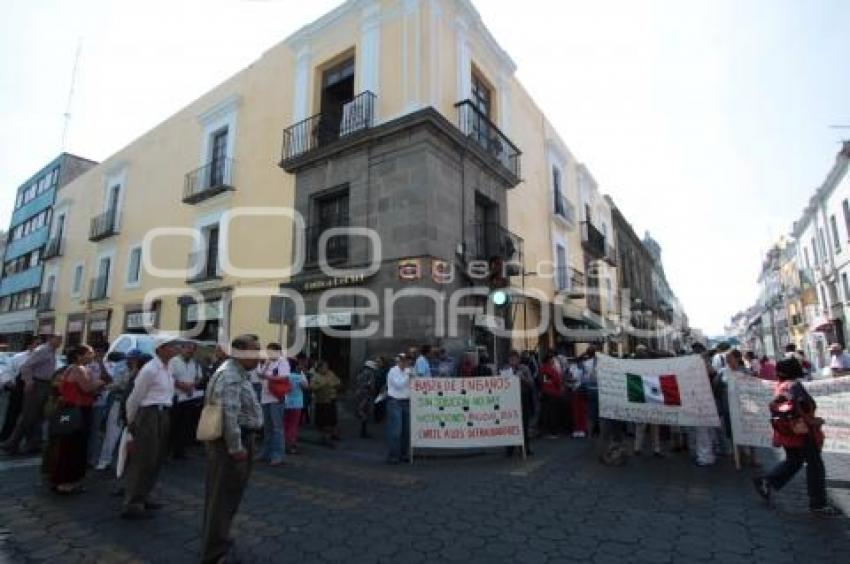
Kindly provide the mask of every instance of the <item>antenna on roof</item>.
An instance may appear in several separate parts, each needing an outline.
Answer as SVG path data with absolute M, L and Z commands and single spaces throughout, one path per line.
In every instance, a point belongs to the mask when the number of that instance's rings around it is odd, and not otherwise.
M 79 38 L 76 50 L 71 80 L 65 113 L 63 115 L 64 122 L 61 143 L 61 151 L 64 152 L 66 148 L 66 144 L 67 136 L 70 124 L 71 114 L 71 108 L 77 74 L 82 45 L 82 38 Z

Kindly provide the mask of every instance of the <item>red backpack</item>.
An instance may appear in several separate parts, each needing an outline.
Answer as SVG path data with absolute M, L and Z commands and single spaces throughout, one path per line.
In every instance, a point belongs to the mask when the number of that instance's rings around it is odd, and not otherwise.
M 794 448 L 799 448 L 804 445 L 806 437 L 811 434 L 819 448 L 823 444 L 824 436 L 821 430 L 823 420 L 814 416 L 815 404 L 811 397 L 798 382 L 783 382 L 776 386 L 776 395 L 769 405 L 771 417 L 771 425 L 774 431 L 773 441 L 775 446 Z M 811 406 L 810 410 L 801 407 L 801 402 Z

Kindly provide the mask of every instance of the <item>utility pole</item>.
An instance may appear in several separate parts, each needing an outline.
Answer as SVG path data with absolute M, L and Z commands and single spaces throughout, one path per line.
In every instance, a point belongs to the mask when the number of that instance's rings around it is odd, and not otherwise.
M 65 112 L 62 117 L 64 121 L 61 142 L 61 151 L 65 153 L 68 132 L 69 130 L 71 115 L 71 109 L 73 98 L 74 90 L 78 69 L 78 65 L 81 53 L 82 43 L 82 38 L 78 39 L 71 80 Z

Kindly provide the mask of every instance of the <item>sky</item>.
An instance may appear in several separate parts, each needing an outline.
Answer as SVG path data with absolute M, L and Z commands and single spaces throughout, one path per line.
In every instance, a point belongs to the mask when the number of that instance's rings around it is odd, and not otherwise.
M 831 167 L 842 137 L 850 137 L 850 130 L 829 127 L 850 124 L 850 74 L 845 71 L 850 46 L 850 3 L 842 0 L 584 0 L 476 0 L 475 4 L 488 28 L 517 64 L 517 75 L 567 143 L 572 153 L 588 166 L 604 193 L 610 194 L 639 235 L 648 229 L 661 245 L 664 269 L 693 326 L 718 335 L 733 313 L 754 304 L 761 258 L 773 241 L 788 230 Z M 339 0 L 173 0 L 122 1 L 90 0 L 5 0 L 0 31 L 0 226 L 7 226 L 17 186 L 62 151 L 63 128 L 77 46 L 81 46 L 65 150 L 95 160 L 104 159 L 258 57 L 272 45 L 339 4 Z

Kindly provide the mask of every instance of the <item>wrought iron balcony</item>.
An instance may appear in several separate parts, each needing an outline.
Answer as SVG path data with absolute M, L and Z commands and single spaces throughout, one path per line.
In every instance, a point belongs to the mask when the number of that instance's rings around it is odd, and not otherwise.
M 616 267 L 618 263 L 617 254 L 615 247 L 611 245 L 606 244 L 605 249 L 605 260 L 610 266 Z
M 54 296 L 52 292 L 48 292 L 46 293 L 40 293 L 38 299 L 37 308 L 37 312 L 48 312 L 54 310 Z
M 554 268 L 554 279 L 556 292 L 565 292 L 567 296 L 572 299 L 580 299 L 584 297 L 586 293 L 586 279 L 584 274 L 573 267 L 569 266 L 563 266 Z
M 42 258 L 45 260 L 61 256 L 62 252 L 62 236 L 55 236 L 49 239 L 44 251 Z
M 90 226 L 89 240 L 93 242 L 99 241 L 113 235 L 117 234 L 116 221 L 118 211 L 114 209 L 110 209 L 105 212 L 92 218 Z
M 560 196 L 554 195 L 554 214 L 564 219 L 570 224 L 575 224 L 575 208 L 571 202 L 563 195 Z
M 582 244 L 586 252 L 594 259 L 603 259 L 606 255 L 606 245 L 605 236 L 595 227 L 588 221 L 582 221 L 581 227 Z
M 218 158 L 197 169 L 186 174 L 184 184 L 182 201 L 187 204 L 195 204 L 226 191 L 233 191 L 233 175 L 234 161 L 230 158 Z
M 308 227 L 305 231 L 305 263 L 309 265 L 317 265 L 322 258 L 330 264 L 337 264 L 346 262 L 349 257 L 349 237 L 348 233 L 328 234 L 322 241 L 322 234 L 331 229 L 349 227 L 348 217 L 341 217 L 333 225 Z M 324 248 L 324 256 L 322 256 L 322 248 Z
M 296 159 L 311 151 L 327 146 L 341 139 L 369 129 L 374 125 L 376 95 L 369 91 L 364 91 L 343 105 L 339 111 L 326 111 L 307 118 L 285 129 L 283 133 L 282 166 L 286 167 L 287 163 Z
M 107 297 L 108 281 L 108 276 L 100 276 L 92 279 L 90 284 L 89 301 L 95 301 L 104 299 Z
M 455 104 L 458 109 L 458 126 L 461 132 L 479 146 L 491 158 L 495 160 L 515 178 L 519 180 L 521 172 L 520 151 L 496 125 L 469 100 L 464 100 Z
M 192 283 L 196 283 L 220 279 L 221 277 L 218 271 L 218 255 L 214 252 L 211 257 L 207 249 L 203 249 L 189 253 L 187 266 L 188 270 L 187 282 Z
M 601 316 L 601 297 L 599 294 L 598 287 L 594 287 L 586 296 L 587 308 L 594 313 Z
M 481 223 L 473 225 L 474 240 L 470 255 L 473 260 L 484 260 L 488 261 L 494 258 L 499 258 L 506 262 L 510 261 L 522 264 L 523 256 L 523 239 L 497 223 Z

